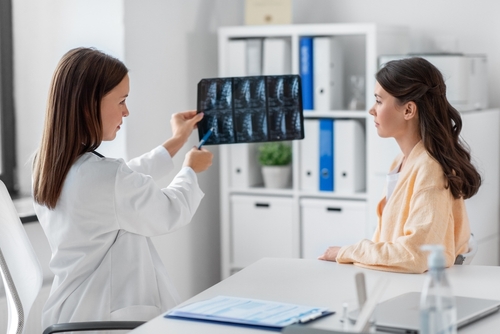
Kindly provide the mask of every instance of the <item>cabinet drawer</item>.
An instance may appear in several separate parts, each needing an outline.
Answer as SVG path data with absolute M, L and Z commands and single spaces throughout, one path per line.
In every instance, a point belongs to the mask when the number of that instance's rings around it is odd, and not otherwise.
M 302 199 L 300 202 L 301 208 L 301 257 L 306 258 L 315 259 L 319 256 L 324 253 L 327 248 L 331 246 L 343 246 L 353 244 L 366 237 L 366 221 L 367 207 L 366 202 L 359 201 L 337 200 Z
M 242 268 L 264 257 L 292 257 L 292 216 L 293 202 L 291 198 L 274 197 L 266 196 L 255 196 L 231 195 L 231 228 L 232 258 L 233 266 Z

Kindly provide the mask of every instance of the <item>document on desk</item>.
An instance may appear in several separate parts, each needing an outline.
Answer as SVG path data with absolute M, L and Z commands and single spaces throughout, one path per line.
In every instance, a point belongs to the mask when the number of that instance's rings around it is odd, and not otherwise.
M 204 320 L 224 323 L 267 327 L 278 330 L 293 323 L 305 323 L 313 320 L 334 313 L 323 307 L 315 307 L 285 303 L 254 299 L 232 297 L 226 296 L 219 296 L 211 299 L 190 304 L 180 308 L 174 309 L 167 313 L 164 317 Z

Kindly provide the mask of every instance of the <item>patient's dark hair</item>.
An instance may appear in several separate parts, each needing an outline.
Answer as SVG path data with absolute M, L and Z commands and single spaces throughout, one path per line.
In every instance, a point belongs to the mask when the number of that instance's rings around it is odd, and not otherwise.
M 40 147 L 36 155 L 33 168 L 33 192 L 35 201 L 52 209 L 56 206 L 66 176 L 76 159 L 86 152 L 94 151 L 102 142 L 101 99 L 121 82 L 128 72 L 126 66 L 119 60 L 93 48 L 77 48 L 69 51 L 62 57 L 54 73 L 49 93 L 45 117 L 45 122 Z
M 446 95 L 446 86 L 441 72 L 427 60 L 419 57 L 413 57 L 388 62 L 377 72 L 376 79 L 383 89 L 396 98 L 397 102 L 401 105 L 411 101 L 417 105 L 420 135 L 426 149 L 441 165 L 447 180 L 447 186 L 455 198 L 469 198 L 476 194 L 481 184 L 481 176 L 471 162 L 471 157 L 468 147 L 460 137 L 462 126 L 462 120 L 459 113 L 448 101 Z

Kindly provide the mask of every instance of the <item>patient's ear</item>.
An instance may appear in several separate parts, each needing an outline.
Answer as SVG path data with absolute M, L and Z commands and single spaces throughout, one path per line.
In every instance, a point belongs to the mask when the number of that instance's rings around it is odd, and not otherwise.
M 417 108 L 416 104 L 412 101 L 410 101 L 405 104 L 405 108 L 404 115 L 405 120 L 409 120 L 417 116 Z

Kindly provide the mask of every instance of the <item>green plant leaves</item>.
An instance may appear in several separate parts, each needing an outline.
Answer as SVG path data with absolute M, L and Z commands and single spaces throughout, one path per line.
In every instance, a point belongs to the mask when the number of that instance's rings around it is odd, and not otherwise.
M 292 160 L 292 147 L 282 142 L 268 142 L 259 147 L 259 161 L 261 165 L 268 166 L 281 166 L 290 164 Z

